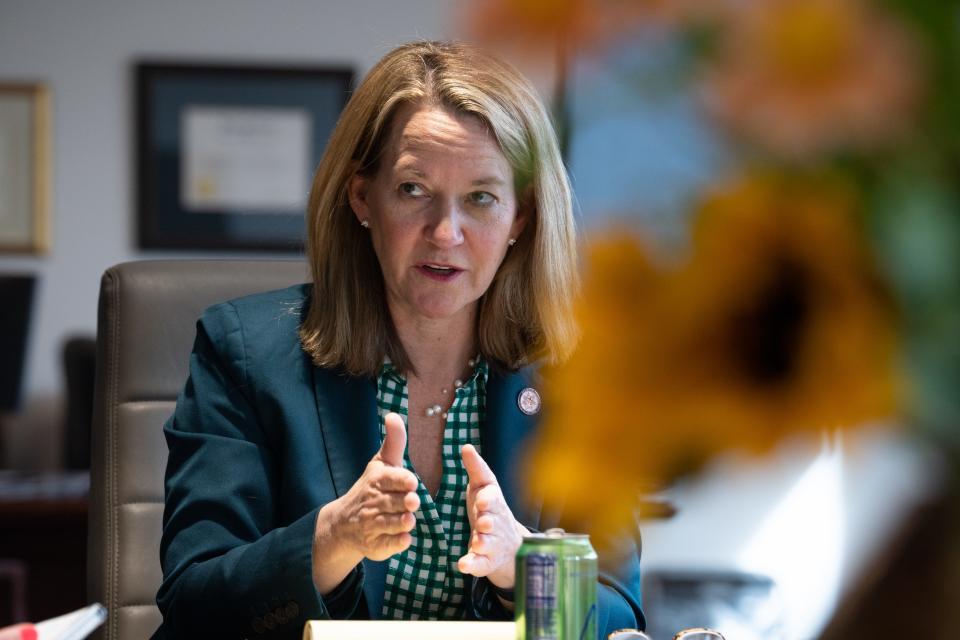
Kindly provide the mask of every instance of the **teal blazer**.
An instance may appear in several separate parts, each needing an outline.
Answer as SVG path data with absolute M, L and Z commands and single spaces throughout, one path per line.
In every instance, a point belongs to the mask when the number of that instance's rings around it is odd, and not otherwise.
M 198 321 L 188 380 L 164 429 L 169 451 L 166 475 L 161 560 L 164 579 L 156 599 L 165 619 L 155 638 L 300 638 L 306 619 L 380 617 L 387 563 L 364 560 L 334 592 L 322 597 L 313 586 L 311 555 L 314 524 L 319 508 L 347 492 L 380 446 L 374 381 L 314 366 L 299 344 L 298 328 L 308 303 L 309 284 L 225 302 L 208 309 Z M 521 390 L 534 384 L 532 370 L 490 373 L 481 439 L 483 456 L 490 465 L 517 520 L 534 530 L 549 527 L 536 505 L 521 500 L 517 473 L 524 442 L 535 428 L 536 419 L 521 412 L 516 401 Z M 598 604 L 598 628 L 603 637 L 614 629 L 643 625 L 639 596 L 639 539 L 627 541 L 615 558 L 602 557 Z M 470 579 L 470 619 L 510 619 L 482 579 Z

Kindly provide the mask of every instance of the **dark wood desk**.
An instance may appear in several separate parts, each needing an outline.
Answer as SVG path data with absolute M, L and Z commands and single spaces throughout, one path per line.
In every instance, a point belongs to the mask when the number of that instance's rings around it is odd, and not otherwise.
M 57 616 L 85 605 L 86 535 L 89 479 L 84 473 L 52 474 L 39 475 L 0 471 L 0 563 L 6 561 L 8 567 L 25 569 L 21 577 L 16 569 L 0 580 L 0 626 L 18 621 L 13 619 L 24 614 L 14 610 L 14 581 L 25 581 L 25 612 L 27 619 L 35 621 Z

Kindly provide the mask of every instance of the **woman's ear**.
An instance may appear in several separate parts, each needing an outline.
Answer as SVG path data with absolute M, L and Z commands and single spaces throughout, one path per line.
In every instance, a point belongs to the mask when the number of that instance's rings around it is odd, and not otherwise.
M 370 211 L 367 199 L 368 179 L 355 172 L 348 182 L 347 189 L 348 201 L 351 208 L 360 223 L 368 222 L 370 215 Z
M 525 228 L 528 221 L 532 214 L 532 212 L 529 208 L 523 207 L 525 208 L 518 208 L 515 218 L 511 227 L 510 238 L 517 239 L 521 234 Z
M 531 218 L 535 215 L 535 199 L 532 186 L 527 186 L 520 195 L 517 201 L 516 215 L 511 227 L 510 238 L 517 239 L 526 227 Z

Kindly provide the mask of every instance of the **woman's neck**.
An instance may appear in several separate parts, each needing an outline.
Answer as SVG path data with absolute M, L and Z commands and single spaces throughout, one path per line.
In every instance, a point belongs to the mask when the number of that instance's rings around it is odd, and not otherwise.
M 427 383 L 439 383 L 445 385 L 464 375 L 468 367 L 468 361 L 477 355 L 476 332 L 476 306 L 453 317 L 436 320 L 421 318 L 409 319 L 400 314 L 392 314 L 398 337 L 404 348 L 416 372 L 416 378 Z M 412 375 L 409 371 L 404 373 L 408 378 Z

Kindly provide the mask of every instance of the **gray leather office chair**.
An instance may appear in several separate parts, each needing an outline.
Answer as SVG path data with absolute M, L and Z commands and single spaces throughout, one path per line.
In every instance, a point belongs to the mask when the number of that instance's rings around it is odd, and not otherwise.
M 173 410 L 177 396 L 186 379 L 189 355 L 195 335 L 195 322 L 206 307 L 231 298 L 282 287 L 308 280 L 306 264 L 301 261 L 152 261 L 120 264 L 104 272 L 100 288 L 97 348 L 96 391 L 91 450 L 91 488 L 88 534 L 88 598 L 106 605 L 110 615 L 99 636 L 112 640 L 148 638 L 162 621 L 154 599 L 162 577 L 158 556 L 164 495 L 163 479 L 167 453 L 162 426 Z

